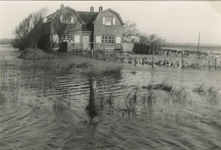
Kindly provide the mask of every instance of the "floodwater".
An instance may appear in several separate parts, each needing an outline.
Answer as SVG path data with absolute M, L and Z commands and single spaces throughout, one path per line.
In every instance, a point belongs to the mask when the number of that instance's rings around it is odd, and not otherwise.
M 162 47 L 162 49 L 166 49 L 179 50 L 184 50 L 197 51 L 197 46 L 166 46 Z M 199 49 L 200 51 L 205 52 L 220 53 L 221 53 L 221 47 L 219 46 L 215 47 L 211 46 L 212 47 L 206 46 L 200 46 Z
M 87 111 L 87 107 L 89 102 L 89 83 L 88 78 L 77 74 L 62 76 L 56 76 L 56 80 L 53 81 L 53 88 L 49 90 L 35 91 L 35 88 L 27 90 L 27 89 L 18 89 L 18 102 L 14 103 L 8 102 L 0 104 L 0 149 L 43 150 L 51 149 L 66 150 L 79 150 L 84 149 L 93 150 L 116 150 L 120 149 L 127 150 L 132 150 L 136 149 L 145 150 L 212 150 L 221 149 L 221 106 L 220 108 L 221 95 L 221 72 L 213 70 L 204 70 L 161 68 L 155 68 L 157 69 L 144 71 L 122 70 L 122 76 L 118 78 L 106 77 L 101 82 L 97 81 L 97 97 L 104 97 L 105 103 L 103 109 L 96 114 L 92 115 L 93 112 Z M 172 86 L 175 92 L 169 93 L 163 90 L 150 90 L 147 88 L 149 84 L 161 84 L 161 82 Z M 53 109 L 55 99 L 65 101 L 67 107 L 61 110 Z M 140 89 L 135 99 L 127 101 L 125 97 L 134 92 L 134 89 Z M 22 73 L 14 71 L 7 72 L 11 78 L 18 78 Z M 11 51 L 9 59 L 17 55 L 17 52 Z M 9 53 L 2 50 L 0 55 L 5 55 L 4 60 Z M 140 95 L 147 95 L 146 100 Z M 112 99 L 112 101 L 108 101 L 108 97 Z M 201 88 L 197 91 L 200 86 Z

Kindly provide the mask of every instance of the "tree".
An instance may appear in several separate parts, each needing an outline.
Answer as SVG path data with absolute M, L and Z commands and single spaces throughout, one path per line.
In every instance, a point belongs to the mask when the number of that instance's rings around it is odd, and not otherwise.
M 73 13 L 67 10 L 65 11 L 58 10 L 60 11 L 55 12 L 51 17 L 52 23 L 52 34 L 56 34 L 59 38 L 59 45 L 60 45 L 62 41 L 61 40 L 64 35 L 69 33 L 73 33 L 72 34 L 80 30 L 81 26 L 81 25 L 77 17 L 73 15 Z M 56 42 L 52 42 L 52 50 L 53 48 Z
M 123 29 L 123 37 L 124 41 L 129 38 L 133 36 L 137 36 L 139 32 L 138 32 L 136 23 L 128 21 L 126 21 L 126 22 Z
M 47 11 L 47 9 L 45 8 L 43 8 L 38 11 L 34 13 L 29 14 L 15 29 L 13 33 L 14 33 L 15 37 L 13 44 L 14 47 L 18 47 L 20 49 L 24 49 L 30 47 L 38 48 L 37 47 L 37 43 L 40 37 L 40 36 L 44 30 L 43 31 L 44 26 L 44 22 L 43 21 L 46 15 Z
M 44 31 L 44 21 L 46 14 L 48 10 L 45 8 L 43 8 L 41 9 L 37 12 L 31 14 L 31 20 L 30 33 L 29 35 L 31 43 L 30 42 L 31 46 L 32 47 L 37 48 L 37 43 L 41 35 Z
M 148 39 L 148 35 L 144 32 L 143 33 L 139 33 L 139 35 L 140 43 L 147 44 L 149 43 L 147 43 Z
M 13 33 L 15 36 L 15 40 L 13 41 L 13 45 L 14 47 L 18 47 L 20 49 L 24 49 L 30 46 L 29 35 L 29 29 L 31 17 L 31 15 L 30 15 L 24 19 L 15 29 Z
M 139 34 L 140 42 L 140 43 L 144 43 L 148 45 L 149 45 L 151 50 L 159 50 L 161 48 L 162 44 L 166 43 L 165 42 L 165 39 L 163 39 L 157 35 L 155 34 L 148 35 L 145 33 L 141 33 Z

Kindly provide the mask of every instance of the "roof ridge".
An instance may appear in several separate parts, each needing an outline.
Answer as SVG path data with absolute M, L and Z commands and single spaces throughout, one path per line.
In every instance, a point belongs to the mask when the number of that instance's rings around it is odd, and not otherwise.
M 80 12 L 93 13 L 98 13 L 100 12 L 96 12 L 84 11 L 78 11 L 76 12 Z

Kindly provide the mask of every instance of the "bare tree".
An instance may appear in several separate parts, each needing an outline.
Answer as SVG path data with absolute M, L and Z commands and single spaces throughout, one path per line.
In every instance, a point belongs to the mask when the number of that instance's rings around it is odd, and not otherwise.
M 150 46 L 151 50 L 157 50 L 161 48 L 162 44 L 166 43 L 165 42 L 165 39 L 163 39 L 157 35 L 155 34 L 148 35 L 145 33 L 141 33 L 139 34 L 140 42 L 140 43 L 144 43 Z
M 44 8 L 36 12 L 29 15 L 16 27 L 14 31 L 15 39 L 13 44 L 14 46 L 19 48 L 20 49 L 24 49 L 28 47 L 32 47 L 37 48 L 37 43 L 43 31 L 43 27 L 44 27 L 43 21 L 45 17 L 47 10 L 48 9 Z
M 30 33 L 29 29 L 31 17 L 31 15 L 30 15 L 27 17 L 21 22 L 19 24 L 15 29 L 13 32 L 13 33 L 15 36 L 15 40 L 13 41 L 13 45 L 14 47 L 18 47 L 20 49 L 24 49 L 30 46 L 29 31 Z
M 72 34 L 80 30 L 81 26 L 81 25 L 77 17 L 74 16 L 72 12 L 67 10 L 63 11 L 62 12 L 61 10 L 56 12 L 51 16 L 52 24 L 52 33 L 55 34 L 59 37 L 59 45 L 60 45 L 62 41 L 61 40 L 64 35 L 69 33 L 73 33 Z M 52 50 L 53 48 L 55 43 L 52 44 Z
M 44 31 L 44 21 L 47 11 L 48 11 L 47 8 L 44 8 L 40 9 L 40 10 L 36 12 L 31 14 L 31 21 L 30 32 L 29 36 L 31 41 L 31 47 L 37 48 L 37 43 L 41 35 Z
M 148 44 L 148 41 L 147 43 L 148 39 L 148 35 L 144 32 L 143 33 L 139 33 L 140 43 Z
M 139 32 L 137 29 L 137 27 L 136 23 L 128 21 L 126 21 L 126 22 L 123 29 L 123 39 L 125 40 L 133 36 L 137 36 Z

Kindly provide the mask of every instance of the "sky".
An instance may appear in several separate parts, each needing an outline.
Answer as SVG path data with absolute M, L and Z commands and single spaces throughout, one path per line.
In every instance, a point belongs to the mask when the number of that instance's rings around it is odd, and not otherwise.
M 119 2 L 113 1 L 0 1 L 0 39 L 5 38 L 14 38 L 13 31 L 19 24 L 23 19 L 31 13 L 39 10 L 44 7 L 48 7 L 48 14 L 52 13 L 58 9 L 62 3 L 66 6 L 72 7 L 74 9 L 78 11 L 89 11 L 91 6 L 94 6 L 95 11 L 98 11 L 99 6 L 103 6 L 103 10 L 110 8 L 114 10 L 120 14 L 124 22 L 128 20 L 137 24 L 137 28 L 140 32 L 144 32 L 148 34 L 156 34 L 166 40 L 166 42 L 183 43 L 197 43 L 198 41 L 199 31 L 200 33 L 200 43 L 207 44 L 217 44 L 221 45 L 221 1 L 215 1 L 211 2 L 203 1 L 117 1 Z

